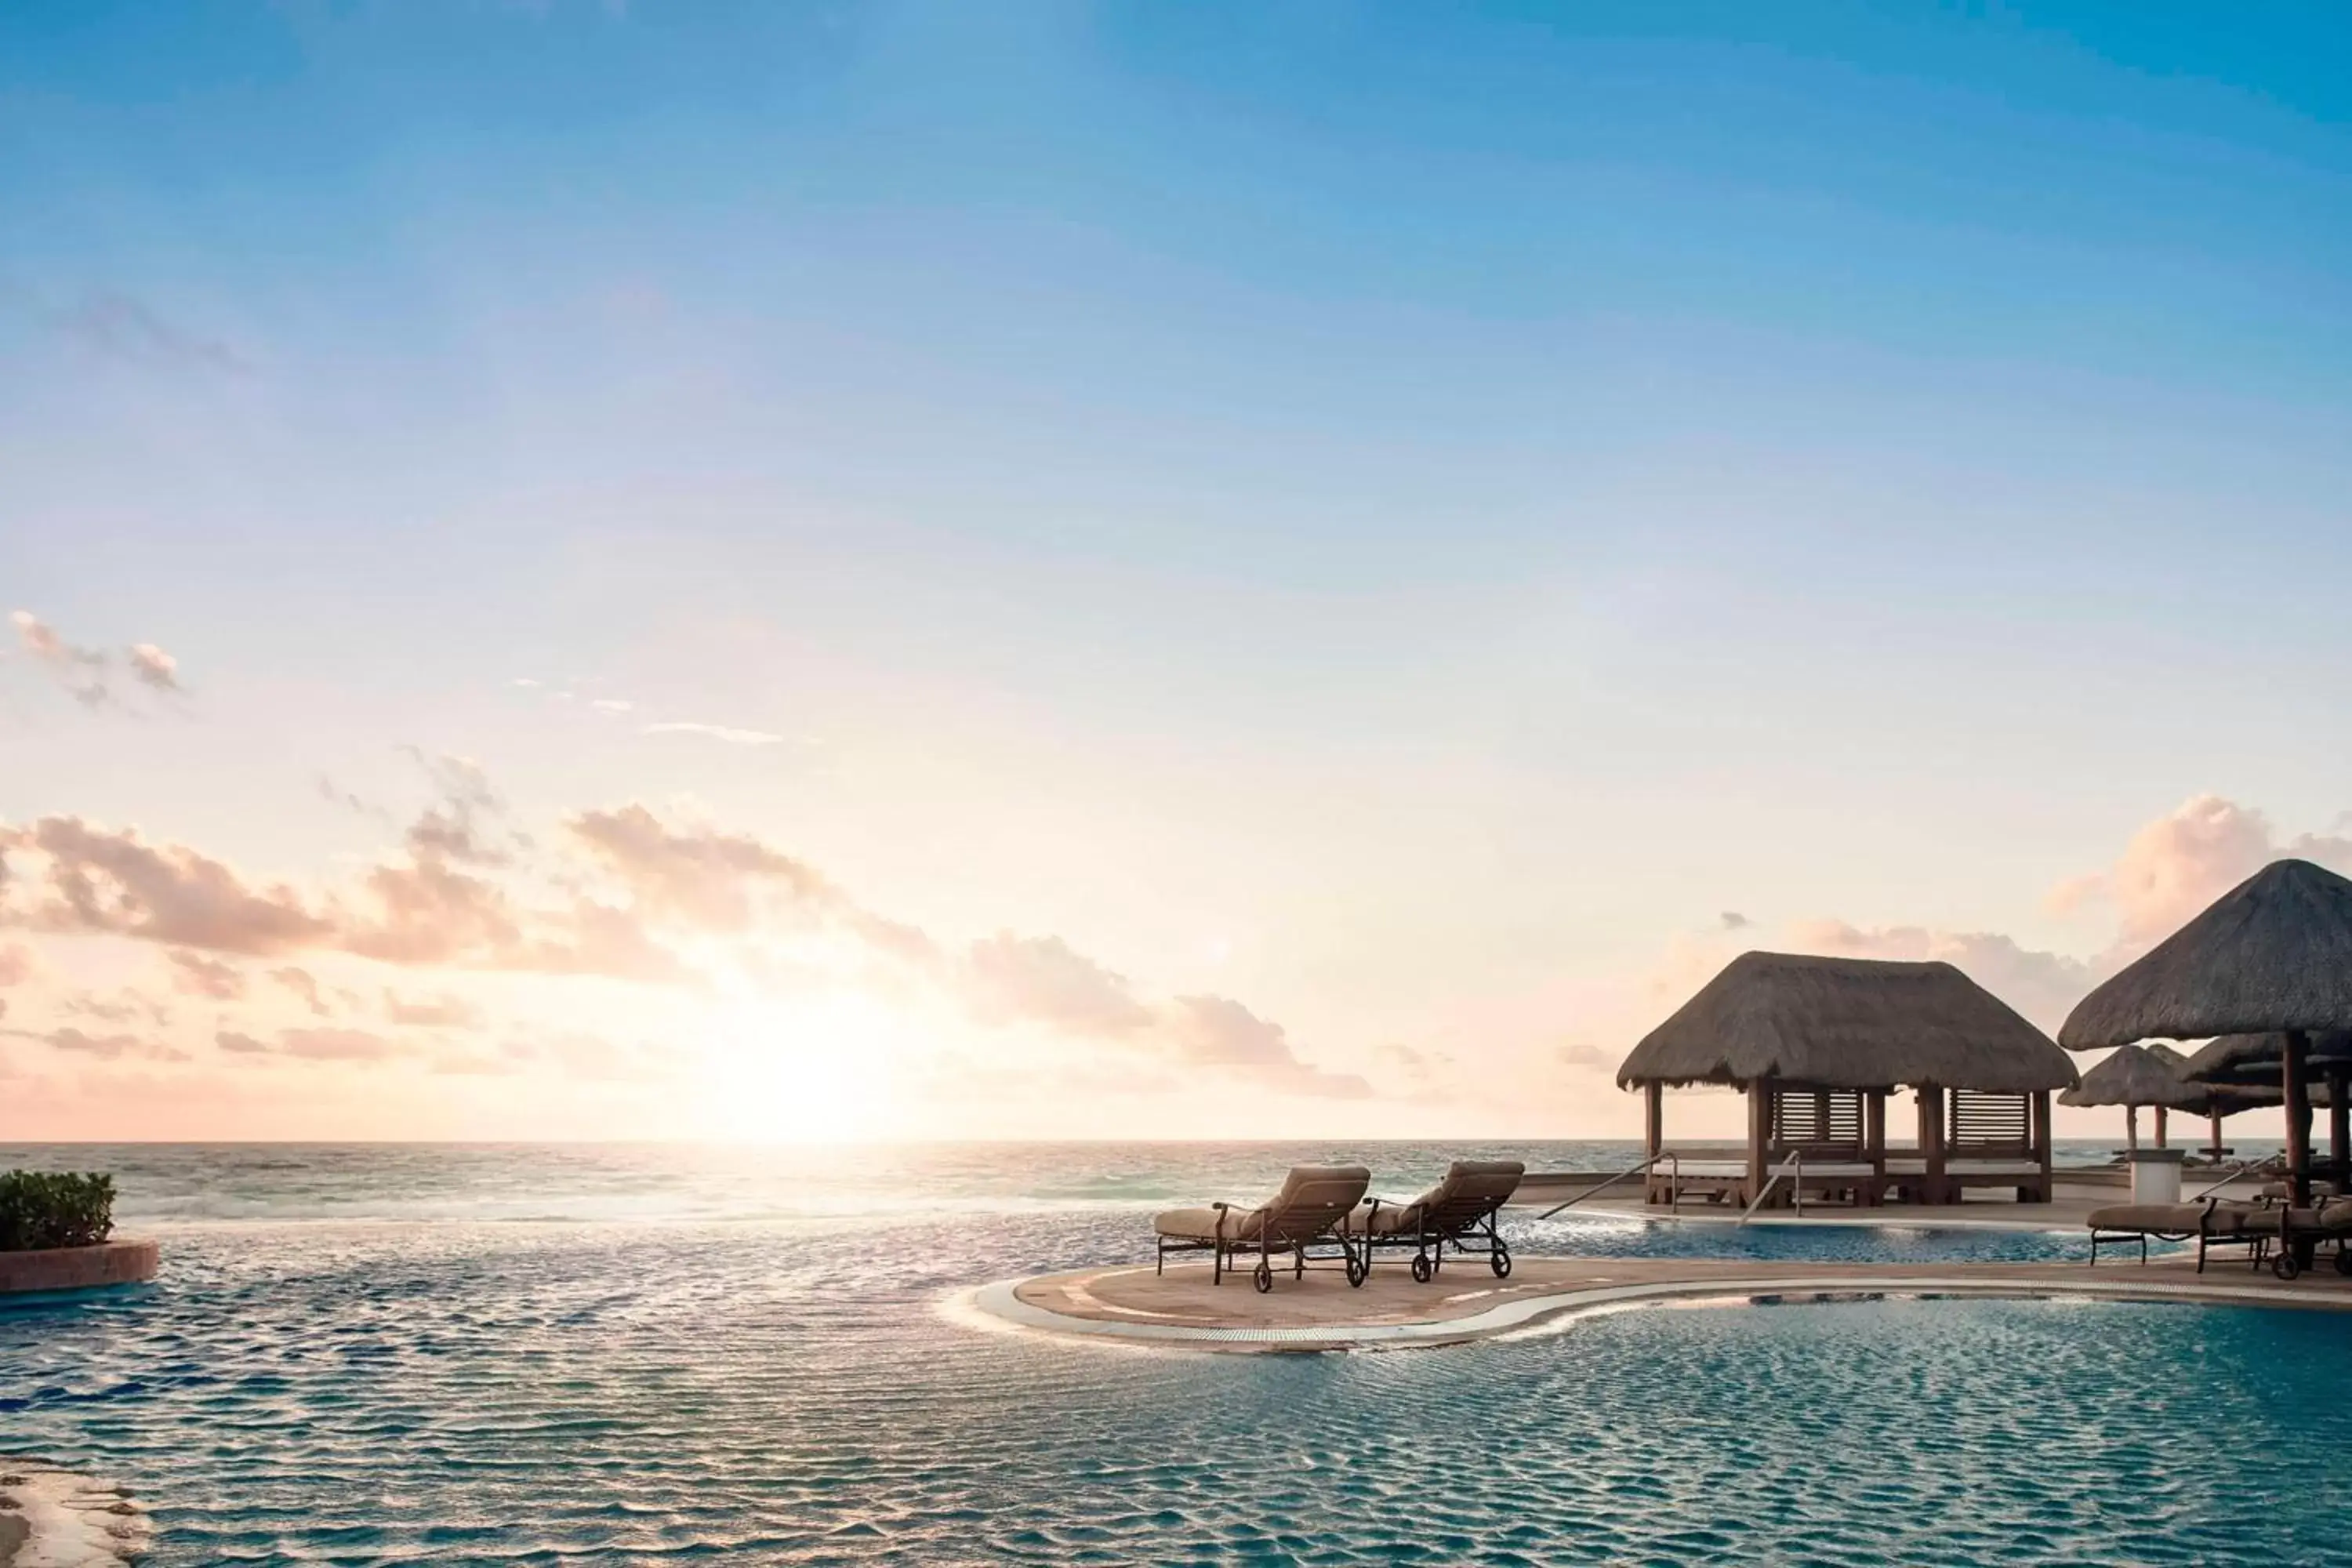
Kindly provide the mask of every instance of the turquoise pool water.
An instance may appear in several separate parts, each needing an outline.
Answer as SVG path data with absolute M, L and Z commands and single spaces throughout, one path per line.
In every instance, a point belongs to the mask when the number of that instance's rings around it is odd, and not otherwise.
M 1139 1254 L 1135 1208 L 1096 1199 L 966 1194 L 945 1215 L 898 1203 L 709 1219 L 645 1208 L 628 1217 L 467 1218 L 462 1184 L 433 1189 L 434 1218 L 397 1214 L 399 1163 L 344 1151 L 336 1175 L 289 1168 L 269 1218 L 151 1220 L 171 1252 L 165 1281 L 142 1292 L 0 1308 L 0 1447 L 87 1467 L 127 1486 L 155 1510 L 155 1562 L 1032 1563 L 2296 1563 L 2342 1560 L 2336 1456 L 2352 1440 L 2352 1320 L 2320 1314 L 2038 1301 L 1906 1300 L 1619 1312 L 1523 1342 L 1393 1355 L 1233 1358 L 1123 1350 L 967 1330 L 939 1310 L 952 1290 L 982 1280 Z M 479 1200 L 502 1211 L 538 1167 L 518 1150 Z M 574 1207 L 574 1178 L 538 1173 L 546 1213 Z M 338 1217 L 327 1189 L 373 1189 L 369 1217 Z M 1085 1187 L 1084 1154 L 1030 1155 L 1071 1186 Z M 1741 1233 L 1740 1246 L 1822 1245 L 1806 1233 Z M 609 1168 L 589 1186 L 625 1198 L 630 1184 Z

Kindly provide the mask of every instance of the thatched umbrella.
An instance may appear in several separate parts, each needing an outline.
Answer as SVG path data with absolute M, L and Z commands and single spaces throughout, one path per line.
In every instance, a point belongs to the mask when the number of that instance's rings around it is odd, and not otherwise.
M 2137 1151 L 2137 1110 L 2144 1105 L 2156 1110 L 2156 1148 L 2166 1148 L 2167 1112 L 2175 1109 L 2205 1115 L 2215 1094 L 2210 1089 L 2184 1081 L 2177 1073 L 2186 1059 L 2168 1047 L 2159 1044 L 2126 1044 L 2082 1076 L 2081 1084 L 2059 1096 L 2059 1102 L 2074 1108 L 2123 1106 L 2126 1110 L 2126 1145 L 2133 1152 Z
M 2277 1103 L 2287 1040 L 2284 1032 L 2219 1036 L 2188 1059 L 2182 1069 L 2183 1080 L 2203 1085 L 2220 1094 L 2260 1094 L 2262 1104 Z M 2330 1110 L 2330 1177 L 2340 1184 L 2352 1180 L 2352 1031 L 2328 1031 L 2311 1034 L 2306 1053 L 2311 1104 Z
M 1660 1153 L 1660 1089 L 1697 1083 L 1739 1085 L 1750 1099 L 1749 1183 L 1760 1183 L 1769 1109 L 1784 1083 L 1818 1090 L 1862 1090 L 1873 1123 L 1869 1145 L 1882 1152 L 1884 1095 L 1898 1086 L 1921 1089 L 1923 1144 L 1928 1147 L 1932 1180 L 1941 1180 L 1942 1091 L 1961 1089 L 2036 1097 L 2037 1142 L 2047 1152 L 2047 1095 L 2078 1081 L 2072 1063 L 2041 1031 L 1948 963 L 1896 962 L 1752 952 L 1738 956 L 1629 1053 L 1616 1078 L 1621 1087 L 1643 1086 L 1649 1095 L 1649 1153 Z
M 2237 1034 L 2282 1033 L 2279 1083 L 2285 1110 L 2293 1200 L 2307 1205 L 2310 1195 L 2308 1054 L 2312 1034 L 2352 1027 L 2352 882 L 2307 861 L 2289 859 L 2273 863 L 2226 894 L 2146 955 L 2093 991 L 2067 1017 L 2058 1038 L 2068 1049 L 2085 1050 L 2155 1038 L 2187 1039 Z

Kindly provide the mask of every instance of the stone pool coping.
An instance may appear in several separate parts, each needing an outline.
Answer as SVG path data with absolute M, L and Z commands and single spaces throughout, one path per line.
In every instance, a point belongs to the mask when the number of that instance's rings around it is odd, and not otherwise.
M 152 1280 L 160 1266 L 160 1246 L 153 1239 L 119 1238 L 87 1247 L 0 1252 L 0 1296 L 73 1290 Z
M 1172 1268 L 1160 1279 L 1148 1265 L 1090 1269 L 992 1283 L 968 1294 L 970 1307 L 1001 1324 L 1081 1340 L 1207 1352 L 1309 1352 L 1391 1350 L 1457 1345 L 1529 1331 L 1600 1310 L 1708 1299 L 1920 1295 L 2104 1300 L 2352 1310 L 2352 1282 L 2328 1271 L 2289 1284 L 2226 1266 L 2200 1276 L 2172 1261 L 2113 1265 L 2095 1277 L 2084 1264 L 1850 1265 L 1716 1260 L 1526 1258 L 1507 1288 L 1492 1281 L 1482 1268 L 1454 1276 L 1476 1287 L 1432 1297 L 1454 1280 L 1357 1295 L 1335 1279 L 1278 1278 L 1274 1294 L 1261 1297 L 1242 1279 L 1212 1288 L 1204 1268 Z

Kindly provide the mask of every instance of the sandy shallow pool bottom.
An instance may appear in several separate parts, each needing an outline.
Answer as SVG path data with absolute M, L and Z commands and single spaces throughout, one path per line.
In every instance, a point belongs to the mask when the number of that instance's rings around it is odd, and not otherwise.
M 1415 1283 L 1402 1266 L 1379 1268 L 1362 1288 L 1350 1288 L 1336 1269 L 1312 1269 L 1302 1279 L 1278 1272 L 1271 1292 L 1257 1293 L 1244 1272 L 1214 1284 L 1208 1265 L 1188 1263 L 1156 1273 L 1150 1263 L 1089 1268 L 987 1285 L 967 1297 L 968 1307 L 993 1322 L 1087 1340 L 1221 1352 L 1305 1352 L 1433 1348 L 1528 1331 L 1592 1311 L 1677 1301 L 1901 1295 L 2062 1297 L 2352 1310 L 2352 1281 L 2327 1269 L 2283 1284 L 2233 1258 L 2200 1275 L 2186 1257 L 2115 1263 L 1959 1263 L 1896 1265 L 1669 1258 L 1520 1257 L 1507 1280 L 1496 1279 L 1482 1261 L 1454 1262 L 1426 1284 Z

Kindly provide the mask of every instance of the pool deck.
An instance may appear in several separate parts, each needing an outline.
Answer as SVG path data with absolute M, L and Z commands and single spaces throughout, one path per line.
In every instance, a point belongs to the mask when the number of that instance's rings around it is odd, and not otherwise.
M 1892 1295 L 2052 1296 L 2352 1310 L 2352 1281 L 2326 1265 L 2289 1284 L 2252 1269 L 2234 1253 L 2210 1264 L 2200 1277 L 2189 1258 L 2104 1259 L 2095 1268 L 2081 1262 L 1895 1264 L 1624 1258 L 1519 1257 L 1509 1280 L 1496 1280 L 1481 1260 L 1455 1260 L 1427 1286 L 1415 1284 L 1401 1263 L 1385 1262 L 1361 1289 L 1350 1289 L 1335 1268 L 1310 1269 L 1303 1279 L 1278 1272 L 1272 1292 L 1259 1294 L 1244 1273 L 1213 1286 L 1206 1264 L 1171 1265 L 1161 1277 L 1148 1264 L 1084 1269 L 992 1286 L 977 1292 L 972 1305 L 994 1318 L 1030 1329 L 1080 1337 L 1213 1351 L 1335 1351 L 1452 1345 L 1517 1332 L 1591 1310 L 1668 1302 Z

